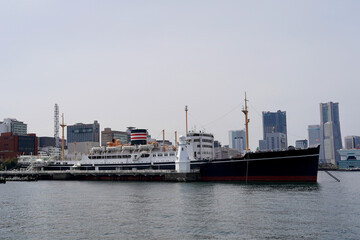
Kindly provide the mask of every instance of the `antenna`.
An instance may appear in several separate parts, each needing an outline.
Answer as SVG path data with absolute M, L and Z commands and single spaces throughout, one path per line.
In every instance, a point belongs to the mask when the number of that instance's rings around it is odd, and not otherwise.
M 59 146 L 59 109 L 58 104 L 55 104 L 54 111 L 54 133 L 55 143 L 55 147 L 58 148 Z

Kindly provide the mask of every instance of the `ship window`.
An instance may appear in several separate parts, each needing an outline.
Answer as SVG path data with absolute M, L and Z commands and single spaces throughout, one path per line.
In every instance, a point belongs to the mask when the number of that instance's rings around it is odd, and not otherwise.
M 171 153 L 168 155 L 172 156 L 175 156 L 175 153 Z
M 153 154 L 153 157 L 156 157 L 156 154 Z
M 167 152 L 166 154 L 165 152 L 164 156 L 168 156 Z
M 164 155 L 159 153 L 158 156 L 158 157 L 162 157 Z

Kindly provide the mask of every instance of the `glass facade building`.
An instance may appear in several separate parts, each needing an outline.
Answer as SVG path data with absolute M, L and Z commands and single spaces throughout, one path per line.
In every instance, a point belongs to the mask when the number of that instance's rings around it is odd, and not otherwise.
M 360 149 L 360 136 L 348 136 L 346 137 L 345 138 L 345 149 Z
M 238 150 L 240 152 L 241 152 L 245 149 L 246 149 L 246 136 L 245 130 L 231 130 L 233 131 L 229 131 L 229 146 L 230 148 Z
M 277 112 L 264 112 L 262 113 L 263 125 L 263 138 L 266 142 L 266 146 L 263 146 L 265 142 L 260 140 L 259 145 L 261 150 L 277 150 L 287 148 L 287 130 L 286 115 L 286 111 L 282 111 L 278 110 Z M 276 136 L 276 138 L 274 134 L 278 134 Z M 276 139 L 273 141 L 271 140 Z
M 337 165 L 340 160 L 340 155 L 337 150 L 342 149 L 342 144 L 340 127 L 339 114 L 339 103 L 327 102 L 329 103 L 320 103 L 320 116 L 321 120 L 320 129 L 320 152 L 319 161 L 323 163 L 332 164 Z
M 15 119 L 8 118 L 1 122 L 0 123 L 0 133 L 4 133 L 9 132 L 13 133 L 15 135 L 27 135 L 27 124 L 24 123 Z
M 308 133 L 309 147 L 316 147 L 320 145 L 320 125 L 309 125 L 308 128 Z
M 101 146 L 107 146 L 107 142 L 112 142 L 114 138 L 115 139 L 119 140 L 120 144 L 127 144 L 128 142 L 128 134 L 127 132 L 117 131 L 111 130 L 111 128 L 105 128 L 104 131 L 101 131 Z
M 86 124 L 80 123 L 73 125 L 71 125 L 67 126 L 67 141 L 68 143 L 81 142 L 100 142 L 100 126 L 98 122 L 96 121 L 95 120 L 93 124 Z

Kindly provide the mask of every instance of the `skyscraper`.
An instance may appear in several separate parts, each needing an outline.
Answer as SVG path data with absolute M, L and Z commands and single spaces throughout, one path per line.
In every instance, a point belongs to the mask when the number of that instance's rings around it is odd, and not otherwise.
M 263 140 L 260 140 L 259 144 L 261 150 L 278 150 L 283 149 L 287 147 L 287 132 L 286 115 L 286 111 L 282 111 L 278 110 L 277 112 L 262 112 L 263 120 Z
M 320 125 L 309 125 L 308 128 L 308 133 L 309 147 L 316 147 L 320 145 Z
M 245 130 L 231 130 L 233 131 L 229 131 L 229 147 L 235 149 L 236 149 L 240 152 L 242 152 L 245 148 L 246 150 L 246 143 Z
M 329 103 L 320 103 L 320 116 L 321 120 L 320 129 L 320 144 L 321 142 L 319 161 L 325 163 L 337 164 L 340 160 L 340 156 L 337 150 L 342 149 L 342 144 L 340 128 L 339 113 L 339 103 L 327 102 Z

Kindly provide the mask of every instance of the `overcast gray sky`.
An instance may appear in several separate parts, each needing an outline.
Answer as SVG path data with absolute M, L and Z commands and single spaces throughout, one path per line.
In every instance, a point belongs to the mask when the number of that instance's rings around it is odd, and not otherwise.
M 175 129 L 180 135 L 185 133 L 185 119 L 184 106 L 189 105 L 189 126 L 212 133 L 224 144 L 228 144 L 228 131 L 244 128 L 244 117 L 241 111 L 245 90 L 249 100 L 250 134 L 250 147 L 255 150 L 262 135 L 261 111 L 287 111 L 288 143 L 294 145 L 295 139 L 307 139 L 307 125 L 320 123 L 319 102 L 339 102 L 342 137 L 349 135 L 360 135 L 360 111 L 359 107 L 360 73 L 360 1 L 270 1 L 229 1 L 225 0 L 183 1 L 90 1 L 56 1 L 44 0 L 22 1 L 0 1 L 0 120 L 9 117 L 15 118 L 28 124 L 28 132 L 35 132 L 39 136 L 52 136 L 54 103 L 58 103 L 67 124 L 88 123 L 99 120 L 101 128 L 110 127 L 115 130 L 125 130 L 128 125 L 148 129 L 153 138 L 162 138 L 161 130 L 165 128 L 167 138 L 173 141 Z

